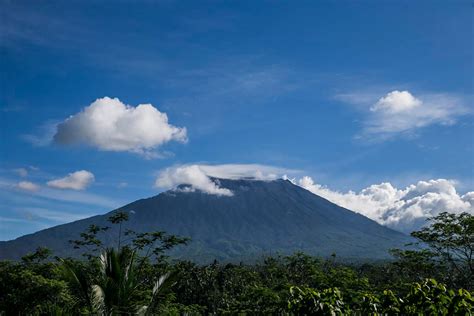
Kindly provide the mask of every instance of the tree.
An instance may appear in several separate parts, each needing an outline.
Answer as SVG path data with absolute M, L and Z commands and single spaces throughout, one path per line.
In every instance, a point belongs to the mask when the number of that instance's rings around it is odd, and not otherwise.
M 128 213 L 121 211 L 119 212 L 117 212 L 109 217 L 108 220 L 113 224 L 119 224 L 118 239 L 117 237 L 118 243 L 118 244 L 117 248 L 120 249 L 121 245 L 122 226 L 122 222 L 127 221 L 128 221 L 129 217 Z
M 34 253 L 30 253 L 26 255 L 21 258 L 23 263 L 28 264 L 40 263 L 41 262 L 48 259 L 51 256 L 52 252 L 51 250 L 45 247 L 38 247 Z
M 397 260 L 391 263 L 390 266 L 395 272 L 394 278 L 400 283 L 421 282 L 427 278 L 434 278 L 448 282 L 448 277 L 445 272 L 447 272 L 443 264 L 437 258 L 435 253 L 428 249 L 416 250 L 410 250 L 392 249 L 390 252 Z
M 430 225 L 421 229 L 422 230 L 412 232 L 411 235 L 419 240 L 421 244 L 428 246 L 431 253 L 438 259 L 449 267 L 449 274 L 460 281 L 452 280 L 455 285 L 469 288 L 473 288 L 474 276 L 474 216 L 467 213 L 456 214 L 444 212 L 430 219 L 431 223 Z
M 30 264 L 16 263 L 5 261 L 0 261 L 0 315 L 3 315 L 3 311 L 7 315 L 30 315 L 38 313 L 44 308 L 52 304 L 57 304 L 66 305 L 71 304 L 72 298 L 68 290 L 67 283 L 55 277 L 50 269 L 50 264 L 44 269 L 45 264 L 39 264 L 38 269 L 34 269 Z
M 66 261 L 63 261 L 63 268 L 68 280 L 72 286 L 79 290 L 78 294 L 85 302 L 88 307 L 89 313 L 93 314 L 108 315 L 130 315 L 134 314 L 147 315 L 151 314 L 156 307 L 160 291 L 167 289 L 171 286 L 172 282 L 169 277 L 169 273 L 163 275 L 155 282 L 149 299 L 146 305 L 142 303 L 143 299 L 142 297 L 143 293 L 142 288 L 146 287 L 141 279 L 135 262 L 136 258 L 136 253 L 128 248 L 122 248 L 117 251 L 112 248 L 104 250 L 100 258 L 100 267 L 98 275 L 93 280 L 88 278 L 78 266 L 72 265 Z
M 181 237 L 174 235 L 168 234 L 162 231 L 144 232 L 136 232 L 130 229 L 123 230 L 123 222 L 127 222 L 129 218 L 128 213 L 122 211 L 115 211 L 107 220 L 112 224 L 119 225 L 118 229 L 117 244 L 117 249 L 125 247 L 138 252 L 142 257 L 142 261 L 154 257 L 159 260 L 164 258 L 164 252 L 178 245 L 185 244 L 189 241 L 189 238 Z M 83 254 L 91 260 L 100 253 L 109 248 L 104 244 L 100 235 L 108 231 L 112 228 L 108 226 L 100 226 L 93 224 L 84 232 L 80 234 L 81 239 L 69 241 L 75 249 L 83 248 L 87 251 Z
M 157 308 L 159 293 L 172 284 L 172 279 L 169 273 L 165 273 L 157 278 L 152 280 L 150 289 L 150 276 L 143 272 L 149 267 L 149 260 L 152 256 L 158 264 L 164 257 L 164 252 L 180 244 L 185 244 L 189 239 L 167 234 L 162 231 L 138 233 L 131 230 L 122 231 L 122 226 L 129 218 L 126 212 L 116 212 L 109 217 L 108 221 L 115 225 L 119 225 L 117 240 L 117 248 L 105 247 L 98 234 L 108 231 L 110 227 L 103 227 L 92 224 L 87 231 L 81 233 L 81 239 L 71 241 L 75 249 L 84 247 L 88 251 L 86 255 L 89 259 L 89 268 L 98 267 L 91 277 L 91 270 L 87 271 L 82 265 L 70 260 L 59 259 L 62 264 L 61 268 L 64 278 L 68 281 L 71 288 L 75 289 L 76 296 L 87 308 L 89 313 L 105 315 L 140 314 L 147 315 Z M 99 258 L 94 255 L 98 250 L 102 251 Z

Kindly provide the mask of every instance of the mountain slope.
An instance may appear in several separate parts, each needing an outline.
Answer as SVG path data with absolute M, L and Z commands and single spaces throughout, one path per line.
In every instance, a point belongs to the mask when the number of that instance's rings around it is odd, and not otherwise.
M 411 239 L 407 236 L 385 227 L 363 216 L 338 206 L 286 180 L 267 181 L 214 179 L 223 187 L 230 189 L 234 196 L 217 196 L 199 192 L 184 192 L 177 190 L 171 190 L 150 198 L 136 201 L 121 208 L 131 215 L 125 227 L 138 231 L 164 230 L 169 233 L 191 237 L 193 241 L 188 245 L 179 248 L 172 252 L 172 257 L 192 259 L 198 261 L 208 261 L 215 258 L 221 260 L 241 260 L 278 252 L 289 253 L 301 250 L 310 254 L 325 256 L 335 253 L 340 257 L 353 258 L 386 258 L 388 249 L 402 246 Z M 79 234 L 91 224 L 105 225 L 109 213 L 54 227 L 10 241 L 0 243 L 0 259 L 16 259 L 39 246 L 45 246 L 53 250 L 58 256 L 75 255 L 67 241 L 78 238 Z M 106 240 L 113 240 L 110 235 Z

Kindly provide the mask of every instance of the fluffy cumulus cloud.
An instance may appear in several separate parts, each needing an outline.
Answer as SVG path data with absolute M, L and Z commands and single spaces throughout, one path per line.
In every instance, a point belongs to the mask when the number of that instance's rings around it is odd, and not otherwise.
M 81 170 L 69 174 L 62 178 L 49 181 L 47 184 L 50 187 L 60 189 L 83 190 L 89 186 L 95 179 L 94 175 L 90 172 L 85 170 Z
M 229 164 L 215 165 L 193 164 L 191 165 L 185 165 L 168 168 L 160 172 L 155 182 L 155 187 L 168 189 L 176 187 L 181 184 L 187 184 L 191 187 L 184 189 L 189 191 L 198 190 L 210 194 L 226 196 L 232 196 L 233 194 L 229 189 L 221 188 L 218 181 L 215 181 L 211 178 L 232 179 L 237 179 L 248 178 L 260 180 L 273 180 L 279 178 L 283 173 L 295 171 L 276 167 L 254 164 Z
M 39 190 L 40 188 L 40 186 L 32 182 L 28 181 L 21 181 L 15 186 L 19 189 L 26 191 L 34 192 Z
M 382 224 L 406 233 L 418 229 L 426 223 L 426 219 L 445 211 L 456 213 L 463 212 L 474 213 L 474 192 L 469 192 L 463 195 L 458 194 L 453 181 L 442 179 L 423 181 L 410 185 L 403 189 L 399 189 L 388 183 L 372 185 L 358 192 L 338 192 L 316 183 L 309 177 L 305 177 L 297 181 L 298 185 L 341 206 L 364 215 Z
M 363 129 L 358 138 L 374 140 L 383 140 L 392 138 L 398 135 L 413 134 L 418 130 L 425 127 L 433 125 L 450 125 L 455 124 L 459 117 L 469 113 L 468 109 L 463 98 L 455 95 L 439 93 L 437 94 L 429 93 L 416 96 L 408 91 L 404 91 L 394 90 L 382 96 L 369 93 L 354 93 L 335 96 L 340 100 L 358 105 L 362 108 L 368 109 L 368 114 L 363 123 Z
M 166 114 L 161 112 L 151 104 L 141 104 L 135 107 L 124 104 L 117 98 L 104 97 L 98 99 L 78 113 L 70 117 L 58 125 L 56 132 L 53 138 L 55 143 L 66 145 L 71 144 L 85 144 L 106 151 L 126 151 L 140 154 L 148 158 L 156 158 L 160 156 L 155 149 L 168 142 L 172 141 L 187 142 L 186 128 L 181 128 L 171 125 Z
M 417 107 L 422 105 L 422 101 L 414 97 L 410 92 L 406 91 L 400 91 L 397 90 L 390 92 L 385 96 L 379 99 L 371 109 L 371 111 L 384 111 L 393 113 L 397 113 L 405 111 L 409 111 Z

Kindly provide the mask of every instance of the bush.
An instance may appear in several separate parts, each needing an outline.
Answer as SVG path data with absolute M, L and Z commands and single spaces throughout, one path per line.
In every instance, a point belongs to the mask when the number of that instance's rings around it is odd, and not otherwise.
M 365 294 L 360 297 L 359 301 L 354 304 L 349 304 L 343 300 L 340 290 L 336 288 L 330 288 L 320 291 L 310 288 L 301 288 L 296 286 L 290 287 L 290 297 L 288 301 L 288 310 L 291 314 L 300 315 L 396 315 L 471 315 L 474 308 L 474 300 L 470 292 L 464 289 L 460 289 L 456 291 L 447 289 L 445 285 L 440 283 L 433 279 L 428 279 L 421 283 L 414 283 L 411 287 L 408 294 L 403 297 L 397 297 L 392 291 L 384 291 L 381 295 L 373 294 Z

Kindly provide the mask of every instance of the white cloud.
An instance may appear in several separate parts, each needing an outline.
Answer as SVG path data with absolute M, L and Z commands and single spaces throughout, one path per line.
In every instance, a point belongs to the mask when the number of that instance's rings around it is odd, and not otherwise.
M 422 101 L 414 97 L 410 92 L 406 91 L 401 91 L 395 90 L 390 92 L 385 96 L 379 99 L 375 105 L 371 109 L 371 111 L 385 111 L 395 113 L 404 111 L 408 111 L 422 105 Z
M 94 175 L 90 172 L 85 170 L 81 170 L 69 174 L 69 175 L 63 178 L 52 180 L 47 182 L 47 185 L 54 188 L 63 189 L 79 190 L 83 190 L 91 184 L 95 180 Z
M 3 202 L 8 200 L 17 205 L 22 205 L 26 203 L 48 202 L 61 203 L 87 204 L 89 206 L 94 206 L 102 208 L 113 209 L 125 204 L 130 201 L 123 199 L 112 198 L 83 191 L 67 190 L 69 191 L 40 186 L 38 185 L 39 190 L 32 192 L 28 192 L 34 194 L 25 194 L 19 191 L 18 183 L 12 179 L 0 177 L 0 200 Z M 47 204 L 49 208 L 51 205 Z
M 380 95 L 367 93 L 354 93 L 337 95 L 336 98 L 345 102 L 356 104 L 367 111 L 367 116 L 363 122 L 363 128 L 358 138 L 377 141 L 389 139 L 402 134 L 413 134 L 418 130 L 425 127 L 433 125 L 450 125 L 455 124 L 459 117 L 469 113 L 468 109 L 463 98 L 455 95 L 442 93 L 435 94 L 431 93 L 421 94 L 418 97 L 407 91 L 394 90 L 381 97 Z
M 21 232 L 10 229 L 0 229 L 0 240 L 7 240 L 15 238 L 21 235 L 50 227 L 54 224 L 62 222 L 67 222 L 91 216 L 95 214 L 102 214 L 108 210 L 112 210 L 131 202 L 123 197 L 119 199 L 95 194 L 84 191 L 65 190 L 55 189 L 44 186 L 38 186 L 40 190 L 34 191 L 26 191 L 19 188 L 18 183 L 14 178 L 3 178 L 0 174 L 0 199 L 2 207 L 5 211 L 3 219 L 0 215 L 0 222 L 31 222 L 22 228 Z M 58 212 L 56 215 L 49 213 L 40 214 L 40 209 L 47 210 L 54 210 Z
M 21 181 L 15 186 L 19 189 L 26 191 L 34 192 L 39 190 L 40 188 L 40 186 L 29 181 Z
M 304 177 L 297 182 L 300 186 L 343 207 L 362 214 L 386 226 L 408 233 L 419 228 L 426 223 L 426 219 L 445 211 L 456 213 L 465 212 L 474 213 L 474 192 L 469 192 L 464 195 L 457 194 L 454 181 L 442 179 L 423 181 L 408 186 L 404 189 L 398 189 L 389 183 L 383 183 L 369 186 L 357 193 L 352 191 L 344 193 L 335 191 L 316 183 L 309 177 Z
M 186 184 L 191 185 L 190 191 L 197 190 L 210 194 L 229 196 L 233 194 L 229 189 L 219 187 L 219 183 L 212 180 L 210 177 L 225 179 L 235 179 L 250 178 L 260 180 L 272 180 L 276 179 L 286 172 L 296 172 L 296 170 L 292 170 L 256 164 L 229 164 L 215 165 L 194 164 L 190 165 L 185 165 L 168 168 L 160 172 L 156 180 L 155 187 L 164 188 L 174 188 L 181 184 Z
M 123 205 L 129 201 L 122 199 L 111 198 L 104 196 L 86 192 L 84 191 L 61 191 L 54 189 L 46 189 L 46 188 L 36 193 L 36 196 L 49 200 L 59 201 L 64 202 L 70 203 L 85 204 L 102 208 L 113 209 Z
M 472 205 L 474 205 L 474 191 L 470 191 L 472 192 L 468 192 L 462 196 L 462 200 L 471 204 Z
M 156 187 L 165 188 L 171 188 L 181 184 L 187 184 L 191 185 L 191 189 L 185 189 L 188 191 L 193 191 L 196 189 L 206 193 L 215 195 L 232 196 L 233 194 L 229 189 L 221 188 L 207 176 L 205 172 L 197 165 L 186 166 L 173 168 L 169 168 L 161 172 L 156 180 L 155 185 Z
M 150 104 L 140 104 L 136 107 L 130 106 L 123 103 L 117 98 L 104 97 L 98 99 L 80 112 L 70 117 L 57 126 L 57 130 L 53 140 L 59 144 L 83 144 L 107 151 L 126 151 L 140 154 L 147 158 L 157 158 L 161 155 L 155 151 L 160 146 L 170 141 L 187 142 L 187 128 L 179 128 L 168 123 L 168 117 Z
M 290 172 L 295 173 L 299 171 L 282 168 L 264 165 L 256 164 L 232 164 L 210 165 L 202 164 L 198 166 L 209 176 L 217 178 L 230 179 L 234 179 L 251 178 L 259 180 L 273 180 L 277 179 L 284 173 Z
M 42 219 L 55 222 L 62 223 L 66 223 L 90 217 L 95 214 L 90 214 L 86 213 L 82 214 L 63 212 L 65 211 L 57 211 L 43 208 L 35 207 L 24 207 L 22 210 L 23 216 L 29 220 L 33 220 Z
M 365 124 L 364 133 L 368 134 L 372 136 L 377 135 L 387 138 L 399 133 L 411 133 L 417 129 L 436 124 L 446 125 L 450 125 L 454 124 L 459 116 L 467 113 L 467 110 L 460 99 L 452 96 L 444 95 L 424 95 L 422 104 L 417 98 L 404 97 L 405 101 L 391 102 L 383 102 L 384 106 L 376 104 L 373 108 L 372 115 Z

